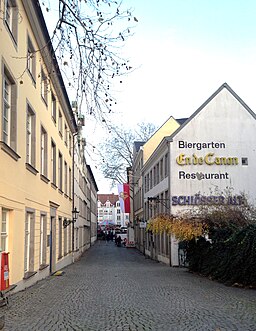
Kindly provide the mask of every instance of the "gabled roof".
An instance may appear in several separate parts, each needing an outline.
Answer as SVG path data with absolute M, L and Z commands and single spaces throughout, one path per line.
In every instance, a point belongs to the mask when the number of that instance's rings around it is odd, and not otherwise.
M 118 200 L 119 202 L 119 196 L 113 193 L 110 193 L 106 194 L 98 194 L 98 201 L 102 202 L 100 203 L 105 205 L 106 201 L 111 201 L 109 202 L 113 205 L 115 205 Z
M 199 112 L 203 109 L 225 88 L 229 91 L 238 102 L 252 115 L 254 119 L 256 119 L 256 115 L 242 99 L 235 93 L 227 83 L 224 83 L 196 110 L 181 126 L 172 134 L 168 137 L 166 137 L 168 141 L 172 141 L 173 137 L 185 127 Z

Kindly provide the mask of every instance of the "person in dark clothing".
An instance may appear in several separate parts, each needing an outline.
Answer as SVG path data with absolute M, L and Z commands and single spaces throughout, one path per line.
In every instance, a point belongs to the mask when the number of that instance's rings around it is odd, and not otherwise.
M 121 237 L 120 235 L 116 238 L 116 242 L 117 246 L 121 246 L 121 240 L 122 242 Z

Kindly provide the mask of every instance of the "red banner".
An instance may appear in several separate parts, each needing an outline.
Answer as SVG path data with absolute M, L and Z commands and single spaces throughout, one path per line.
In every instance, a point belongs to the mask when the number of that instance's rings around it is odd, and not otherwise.
M 121 209 L 123 213 L 130 213 L 130 193 L 129 184 L 125 183 L 123 184 L 118 184 L 118 192 L 120 204 Z

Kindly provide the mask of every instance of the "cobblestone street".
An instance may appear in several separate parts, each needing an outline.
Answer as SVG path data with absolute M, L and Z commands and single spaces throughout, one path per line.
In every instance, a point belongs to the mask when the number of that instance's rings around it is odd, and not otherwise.
M 24 291 L 11 296 L 9 307 L 0 308 L 5 316 L 5 331 L 44 330 L 124 331 L 147 330 L 172 331 L 198 330 L 207 331 L 256 331 L 256 290 L 251 290 L 227 287 L 223 285 L 189 273 L 186 269 L 178 268 L 171 268 L 163 264 L 147 259 L 136 250 L 116 247 L 113 243 L 98 242 L 76 263 L 64 269 L 64 276 L 51 276 L 32 287 Z

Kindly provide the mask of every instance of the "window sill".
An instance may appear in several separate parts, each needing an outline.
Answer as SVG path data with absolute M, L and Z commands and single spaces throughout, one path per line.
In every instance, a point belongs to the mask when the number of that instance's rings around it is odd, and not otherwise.
M 16 161 L 18 161 L 19 158 L 21 158 L 12 148 L 2 141 L 0 141 L 1 149 L 4 151 Z
M 51 184 L 52 188 L 57 189 L 57 185 L 56 184 L 52 182 Z
M 42 173 L 40 176 L 41 180 L 45 182 L 47 184 L 51 181 L 44 175 Z
M 50 265 L 48 264 L 43 264 L 39 266 L 39 270 L 41 271 L 45 269 Z
M 60 189 L 58 189 L 58 192 L 63 195 L 64 192 Z
M 26 165 L 26 169 L 28 170 L 35 175 L 39 174 L 38 173 L 38 172 L 31 164 L 27 163 L 24 165 Z
M 36 274 L 38 272 L 32 271 L 34 272 L 26 272 L 24 275 L 23 279 L 25 280 L 30 278 Z

